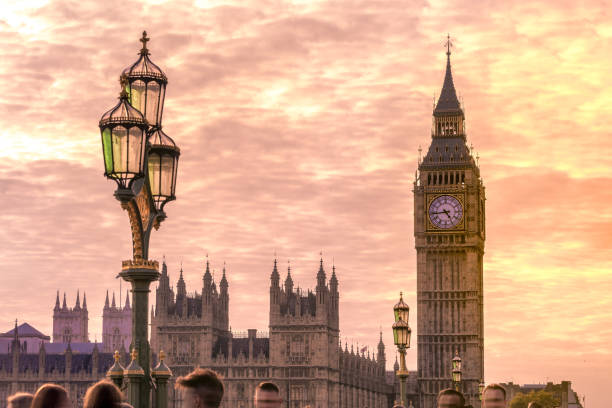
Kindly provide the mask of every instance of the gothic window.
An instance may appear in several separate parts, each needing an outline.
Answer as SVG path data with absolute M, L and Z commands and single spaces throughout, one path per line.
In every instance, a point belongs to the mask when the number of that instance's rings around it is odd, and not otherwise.
M 63 337 L 63 341 L 64 343 L 68 343 L 71 342 L 71 329 L 70 327 L 66 327 L 65 329 L 64 327 Z
M 444 175 L 444 184 L 448 184 L 448 173 L 445 172 Z

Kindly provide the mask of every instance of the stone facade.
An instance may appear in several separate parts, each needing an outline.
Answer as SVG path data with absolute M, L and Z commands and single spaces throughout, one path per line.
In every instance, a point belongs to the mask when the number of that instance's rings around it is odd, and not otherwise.
M 477 163 L 466 143 L 465 117 L 456 95 L 451 72 L 449 51 L 443 88 L 433 113 L 431 144 L 423 160 L 419 160 L 418 174 L 414 184 L 414 232 L 417 255 L 417 290 L 418 408 L 435 408 L 437 394 L 442 388 L 452 387 L 451 361 L 457 351 L 463 362 L 461 390 L 466 396 L 467 403 L 479 408 L 478 385 L 484 377 L 483 286 L 483 261 L 485 234 L 485 190 Z
M 108 353 L 112 353 L 116 350 L 122 350 L 120 349 L 130 350 L 132 327 L 132 310 L 130 304 L 129 291 L 126 295 L 125 305 L 117 307 L 115 300 L 115 294 L 112 295 L 112 301 L 109 305 L 109 295 L 107 291 L 103 312 L 102 343 L 102 351 Z
M 199 366 L 213 369 L 223 375 L 226 388 L 223 407 L 252 408 L 255 387 L 261 381 L 270 380 L 278 384 L 287 407 L 335 408 L 360 406 L 374 408 L 386 408 L 393 397 L 393 386 L 386 383 L 384 345 L 380 342 L 377 358 L 342 348 L 339 343 L 339 299 L 338 282 L 334 268 L 328 282 L 322 260 L 316 276 L 317 282 L 315 291 L 294 289 L 290 268 L 282 286 L 275 259 L 270 281 L 269 335 L 260 336 L 256 329 L 250 329 L 247 334 L 234 334 L 229 329 L 229 295 L 225 267 L 218 291 L 210 273 L 210 266 L 207 260 L 201 293 L 187 294 L 181 270 L 175 293 L 169 284 L 167 266 L 163 263 L 160 281 L 156 293 L 156 305 L 152 315 L 152 351 L 164 350 L 167 356 L 166 361 L 176 377 L 187 373 Z M 181 396 L 179 391 L 170 391 L 169 407 L 180 407 Z
M 73 407 L 81 407 L 83 403 L 83 398 L 88 387 L 100 379 L 105 377 L 107 371 L 114 362 L 112 353 L 100 353 L 96 343 L 92 344 L 91 352 L 80 353 L 72 350 L 70 344 L 66 345 L 65 352 L 47 352 L 47 348 L 54 348 L 55 343 L 41 342 L 37 353 L 27 353 L 23 345 L 23 339 L 19 339 L 19 331 L 14 329 L 14 336 L 8 353 L 0 353 L 0 408 L 6 408 L 7 397 L 17 392 L 26 392 L 35 393 L 40 386 L 46 383 L 56 383 L 66 388 L 69 394 Z M 128 355 L 123 355 L 123 361 L 127 361 Z
M 60 343 L 89 342 L 88 331 L 88 313 L 85 292 L 83 296 L 83 304 L 81 308 L 79 292 L 77 292 L 76 302 L 73 308 L 67 307 L 66 296 L 64 292 L 62 308 L 60 307 L 59 292 L 58 290 L 56 298 L 55 306 L 53 310 L 53 342 Z

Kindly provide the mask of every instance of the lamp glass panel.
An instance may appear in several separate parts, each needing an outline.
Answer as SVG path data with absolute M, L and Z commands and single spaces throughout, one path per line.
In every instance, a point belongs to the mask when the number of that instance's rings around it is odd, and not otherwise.
M 113 157 L 112 153 L 111 134 L 111 129 L 105 128 L 102 133 L 103 152 L 104 158 L 105 170 L 107 174 L 112 173 L 113 169 Z
M 165 96 L 166 85 L 162 84 L 160 88 L 159 104 L 157 118 L 157 122 L 160 127 L 162 122 L 163 111 Z
M 145 111 L 140 111 L 145 114 L 145 116 L 150 125 L 158 124 L 157 117 L 157 112 L 159 100 L 160 92 L 160 85 L 155 81 L 149 81 L 146 85 L 146 104 Z
M 158 196 L 160 193 L 160 172 L 161 164 L 160 166 L 161 159 L 158 153 L 151 153 L 148 157 L 148 169 L 149 179 L 151 190 L 151 194 L 154 196 Z
M 173 163 L 174 159 L 171 155 L 163 155 L 161 163 L 161 180 L 160 191 L 161 195 L 168 197 L 172 196 Z
M 128 133 L 126 129 L 122 126 L 118 126 L 113 129 L 112 133 L 113 167 L 113 173 L 125 173 L 127 170 L 127 147 Z
M 398 333 L 399 329 L 397 328 L 393 328 L 394 342 L 395 345 L 400 345 L 400 343 L 398 341 Z
M 130 102 L 131 106 L 138 110 L 142 113 L 144 113 L 145 106 L 144 105 L 145 101 L 145 97 L 146 85 L 143 80 L 137 80 L 131 83 Z
M 400 317 L 406 322 L 408 322 L 409 313 L 409 309 L 403 309 L 405 310 L 400 310 L 399 313 Z
M 395 321 L 396 323 L 399 319 L 399 315 L 400 316 L 399 310 L 395 309 L 394 310 L 394 315 Z
M 407 332 L 406 344 L 408 348 L 410 347 L 411 333 L 411 329 L 409 328 L 408 327 Z
M 452 373 L 453 381 L 455 382 L 459 382 L 460 380 L 460 373 L 458 372 L 454 372 Z
M 131 127 L 129 130 L 129 142 L 128 146 L 129 148 L 128 171 L 132 173 L 142 173 L 142 156 L 143 148 L 142 144 L 143 140 L 143 132 L 141 128 L 135 127 Z
M 176 192 L 177 173 L 178 163 L 178 157 L 176 157 L 174 161 L 173 175 L 172 190 L 172 195 L 174 196 Z

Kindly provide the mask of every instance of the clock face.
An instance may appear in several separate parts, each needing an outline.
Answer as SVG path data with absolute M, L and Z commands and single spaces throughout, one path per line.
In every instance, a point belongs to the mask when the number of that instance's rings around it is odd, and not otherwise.
M 447 195 L 443 195 L 434 199 L 429 206 L 429 217 L 433 225 L 439 228 L 447 229 L 455 227 L 461 222 L 463 215 L 463 207 L 457 198 Z

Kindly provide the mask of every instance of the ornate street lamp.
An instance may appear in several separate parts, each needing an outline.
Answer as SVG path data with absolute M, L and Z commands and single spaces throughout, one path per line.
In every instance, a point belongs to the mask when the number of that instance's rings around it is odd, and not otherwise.
M 399 378 L 400 382 L 400 402 L 402 406 L 406 406 L 406 397 L 405 395 L 406 387 L 405 383 L 408 376 L 405 359 L 406 350 L 410 347 L 411 330 L 408 323 L 409 309 L 408 305 L 403 300 L 402 294 L 400 291 L 400 300 L 394 307 L 394 313 L 395 321 L 392 326 L 394 338 L 394 343 L 397 347 L 400 354 L 400 368 L 396 374 Z
M 452 379 L 456 390 L 458 391 L 460 390 L 460 386 L 462 373 L 461 369 L 462 361 L 459 355 L 457 350 L 455 356 L 452 360 Z
M 181 152 L 172 139 L 161 130 L 161 122 L 167 77 L 150 59 L 146 44 L 149 40 L 143 31 L 142 47 L 138 61 L 125 70 L 121 76 L 121 91 L 119 103 L 103 115 L 99 124 L 101 134 L 106 177 L 115 181 L 118 186 L 114 196 L 120 201 L 122 208 L 128 212 L 132 233 L 133 255 L 131 260 L 123 261 L 119 276 L 132 284 L 132 326 L 131 363 L 124 369 L 119 362 L 119 354 L 115 353 L 115 364 L 107 374 L 118 386 L 128 384 L 128 402 L 135 408 L 148 408 L 152 400 L 156 401 L 156 408 L 165 408 L 167 403 L 167 380 L 172 374 L 163 361 L 163 353 L 160 351 L 160 363 L 152 371 L 149 360 L 150 350 L 148 339 L 148 297 L 150 284 L 159 278 L 158 262 L 148 259 L 149 238 L 153 227 L 157 229 L 166 216 L 163 210 L 166 203 L 175 199 L 178 159 Z M 153 386 L 155 395 L 150 395 Z

